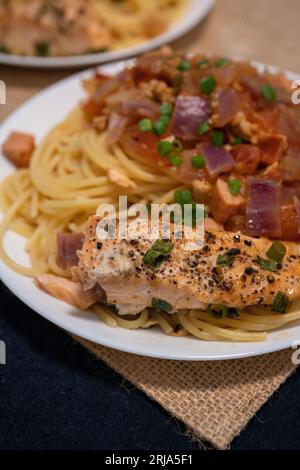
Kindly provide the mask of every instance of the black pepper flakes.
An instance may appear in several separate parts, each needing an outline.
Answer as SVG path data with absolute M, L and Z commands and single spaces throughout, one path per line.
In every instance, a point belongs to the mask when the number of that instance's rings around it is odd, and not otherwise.
M 97 242 L 97 246 L 96 244 L 98 250 L 102 250 L 101 249 L 103 245 L 103 243 L 101 242 Z
M 250 267 L 246 267 L 248 268 L 245 268 L 244 273 L 246 275 L 251 275 L 256 271 L 252 268 Z

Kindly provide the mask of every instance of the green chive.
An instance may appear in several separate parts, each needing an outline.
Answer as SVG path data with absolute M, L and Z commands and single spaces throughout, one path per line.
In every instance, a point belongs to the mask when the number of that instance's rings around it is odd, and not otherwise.
M 157 149 L 158 153 L 162 156 L 166 156 L 170 154 L 173 150 L 173 146 L 171 142 L 162 140 L 157 144 Z
M 233 265 L 235 257 L 234 255 L 218 255 L 216 262 L 216 265 L 219 266 L 226 267 L 230 267 Z
M 198 133 L 201 135 L 203 135 L 208 132 L 210 128 L 208 124 L 209 123 L 203 122 L 201 122 L 198 127 Z
M 229 179 L 228 182 L 228 188 L 230 192 L 232 195 L 236 195 L 240 193 L 241 189 L 241 181 L 238 179 Z
M 261 90 L 264 97 L 268 102 L 273 102 L 276 98 L 276 90 L 268 83 L 266 83 L 262 85 Z
M 215 318 L 222 318 L 227 316 L 228 314 L 228 307 L 222 304 L 213 305 L 209 304 L 208 307 L 207 311 L 209 315 Z
M 244 143 L 244 141 L 242 137 L 237 136 L 237 137 L 234 138 L 232 143 L 234 144 L 232 145 L 240 145 Z
M 226 58 L 221 58 L 214 63 L 214 64 L 217 68 L 221 68 L 226 65 L 230 63 L 230 61 Z
M 145 118 L 139 121 L 139 129 L 143 132 L 151 131 L 153 127 L 153 123 L 152 122 L 149 118 Z
M 178 139 L 174 139 L 174 141 L 172 143 L 173 147 L 175 151 L 180 152 L 183 150 L 183 146 L 180 140 Z
M 288 309 L 289 301 L 288 297 L 283 293 L 279 291 L 276 295 L 273 301 L 272 306 L 272 310 L 276 312 L 282 313 L 286 313 L 287 309 Z
M 180 192 L 181 204 L 191 204 L 193 201 L 192 194 L 190 190 L 183 190 Z
M 147 251 L 143 258 L 143 262 L 153 268 L 155 268 L 168 259 L 168 256 L 172 249 L 173 249 L 173 245 L 170 241 L 166 240 L 156 240 L 152 247 Z
M 173 165 L 177 167 L 180 167 L 182 163 L 182 160 L 180 156 L 176 155 L 173 155 L 169 157 L 169 160 L 172 164 Z
M 170 116 L 171 116 L 173 111 L 173 107 L 172 104 L 168 103 L 164 103 L 166 104 L 161 105 L 160 110 L 161 115 Z
M 164 312 L 168 313 L 172 310 L 172 306 L 167 302 L 161 299 L 157 298 L 152 298 L 152 308 L 158 312 Z
M 215 146 L 222 146 L 224 143 L 224 133 L 221 131 L 213 131 L 211 137 L 211 143 Z
M 286 248 L 284 244 L 279 241 L 274 241 L 269 249 L 266 254 L 267 254 L 267 257 L 279 263 L 282 261 L 286 253 Z
M 182 204 L 181 193 L 181 191 L 175 191 L 174 196 L 174 202 L 179 203 L 177 204 Z
M 194 168 L 203 168 L 205 164 L 205 157 L 202 155 L 197 155 L 193 156 L 191 161 Z
M 214 76 L 207 76 L 200 81 L 200 89 L 203 94 L 210 94 L 215 90 L 216 86 L 216 80 Z
M 259 256 L 258 255 L 256 261 L 261 268 L 265 270 L 273 272 L 277 272 L 277 271 L 279 267 L 277 262 L 273 260 L 269 259 L 264 259 Z
M 196 67 L 198 69 L 202 69 L 209 66 L 210 64 L 210 62 L 206 59 L 202 59 L 197 62 Z
M 191 63 L 186 60 L 182 60 L 177 66 L 177 69 L 184 72 L 184 71 L 188 71 L 192 69 Z
M 189 190 L 182 190 L 180 191 L 175 191 L 174 196 L 174 201 L 179 204 L 182 205 L 187 204 L 191 204 L 193 201 L 192 192 Z
M 50 52 L 50 46 L 48 42 L 38 42 L 35 46 L 36 51 L 37 55 L 42 56 L 48 56 Z
M 168 127 L 169 123 L 169 117 L 165 115 L 162 115 L 158 120 L 154 122 L 153 127 L 154 133 L 159 136 L 160 136 L 163 134 L 164 134 Z

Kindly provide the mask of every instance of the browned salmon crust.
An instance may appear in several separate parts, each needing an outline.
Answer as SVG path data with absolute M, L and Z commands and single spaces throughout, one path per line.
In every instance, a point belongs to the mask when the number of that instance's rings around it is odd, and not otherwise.
M 121 314 L 134 313 L 152 305 L 152 297 L 164 300 L 172 305 L 172 311 L 188 308 L 205 308 L 209 304 L 224 304 L 231 307 L 241 308 L 258 304 L 271 305 L 278 291 L 284 292 L 291 300 L 300 296 L 300 265 L 299 246 L 295 243 L 285 243 L 287 251 L 282 263 L 275 273 L 261 268 L 257 261 L 257 256 L 264 258 L 272 242 L 264 238 L 251 238 L 241 234 L 218 231 L 214 232 L 205 232 L 205 242 L 202 248 L 192 251 L 185 251 L 182 246 L 184 241 L 171 239 L 174 246 L 167 260 L 155 270 L 143 262 L 143 257 L 154 242 L 141 239 L 131 240 L 110 240 L 98 242 L 96 235 L 96 226 L 99 219 L 96 215 L 88 220 L 85 244 L 79 254 L 79 266 L 73 269 L 73 279 L 82 284 L 85 290 L 98 285 L 105 291 L 108 303 L 116 305 Z M 233 266 L 217 267 L 217 257 L 228 253 L 234 256 Z

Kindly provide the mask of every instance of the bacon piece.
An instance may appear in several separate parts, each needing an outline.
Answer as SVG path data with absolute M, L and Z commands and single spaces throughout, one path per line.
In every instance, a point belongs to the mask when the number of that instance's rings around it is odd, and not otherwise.
M 287 148 L 287 139 L 285 136 L 278 134 L 274 134 L 269 136 L 263 137 L 260 140 L 259 144 L 258 144 L 261 151 L 260 162 L 269 165 L 281 159 L 282 155 L 283 155 Z
M 4 143 L 2 147 L 3 154 L 13 163 L 20 168 L 25 168 L 29 166 L 30 160 L 33 152 L 35 148 L 35 142 L 34 137 L 30 134 L 18 132 L 12 132 L 9 136 Z
M 232 195 L 229 190 L 227 182 L 219 178 L 216 183 L 212 196 L 210 203 L 210 208 L 214 219 L 218 222 L 224 223 L 231 217 L 235 214 L 237 214 L 246 201 L 240 194 Z
M 240 144 L 242 145 L 237 145 L 232 148 L 231 152 L 234 158 L 235 162 L 235 172 L 246 175 L 250 175 L 255 173 L 260 160 L 260 149 L 256 146 L 248 144 Z

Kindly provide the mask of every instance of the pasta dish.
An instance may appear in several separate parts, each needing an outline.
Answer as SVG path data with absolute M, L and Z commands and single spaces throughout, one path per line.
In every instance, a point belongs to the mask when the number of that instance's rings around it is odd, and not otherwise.
M 35 56 L 62 56 L 104 52 L 131 47 L 165 33 L 180 16 L 186 5 L 186 0 L 84 0 L 0 0 L 0 53 Z
M 13 270 L 33 278 L 46 292 L 79 308 L 92 310 L 107 325 L 135 329 L 159 325 L 166 334 L 177 336 L 192 335 L 204 340 L 261 341 L 266 339 L 267 332 L 299 319 L 300 277 L 299 249 L 300 229 L 300 108 L 291 102 L 291 84 L 283 75 L 259 74 L 251 64 L 222 57 L 209 57 L 199 54 L 188 56 L 165 47 L 140 58 L 117 75 L 111 77 L 98 72 L 83 82 L 87 97 L 36 146 L 34 136 L 15 131 L 3 143 L 3 152 L 18 168 L 0 184 L 0 202 L 4 217 L 0 226 L 0 258 Z M 97 209 L 103 203 L 117 205 L 120 195 L 127 195 L 129 205 L 137 203 L 203 204 L 205 209 L 205 238 L 203 246 L 193 251 L 182 251 L 182 241 L 171 239 L 98 240 L 96 227 L 100 219 Z M 27 238 L 26 248 L 30 258 L 30 267 L 18 264 L 4 248 L 3 237 L 9 228 Z

